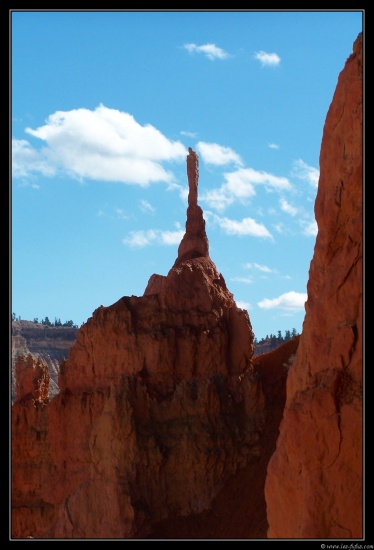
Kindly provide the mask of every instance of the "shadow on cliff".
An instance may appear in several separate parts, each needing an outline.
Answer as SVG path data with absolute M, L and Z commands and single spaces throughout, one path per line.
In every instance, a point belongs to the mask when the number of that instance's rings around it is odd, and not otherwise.
M 268 527 L 264 489 L 268 463 L 275 449 L 286 398 L 286 384 L 288 369 L 292 362 L 298 347 L 300 334 L 272 351 L 252 358 L 255 371 L 262 380 L 262 387 L 266 401 L 266 423 L 263 435 L 261 439 L 262 454 L 258 459 L 239 471 L 227 481 L 217 496 L 213 501 L 211 510 L 198 514 L 165 520 L 154 525 L 148 539 L 266 539 Z

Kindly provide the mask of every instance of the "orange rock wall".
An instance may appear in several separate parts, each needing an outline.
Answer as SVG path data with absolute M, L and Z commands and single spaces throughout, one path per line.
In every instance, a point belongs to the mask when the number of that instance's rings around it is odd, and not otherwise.
M 363 275 L 362 270 L 363 202 L 362 145 L 362 35 L 359 35 L 340 75 L 324 126 L 320 157 L 320 176 L 315 208 L 318 233 L 309 273 L 306 313 L 298 350 L 287 380 L 287 400 L 276 450 L 269 463 L 265 491 L 270 538 L 360 538 L 363 534 L 362 510 L 363 486 L 362 456 L 363 434 L 362 403 L 362 347 L 363 343 L 362 304 Z

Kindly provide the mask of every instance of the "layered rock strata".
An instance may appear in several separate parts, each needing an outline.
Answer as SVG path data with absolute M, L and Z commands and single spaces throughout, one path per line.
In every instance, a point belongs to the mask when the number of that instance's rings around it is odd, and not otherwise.
M 47 403 L 28 399 L 17 400 L 12 411 L 12 534 L 14 538 L 30 536 L 44 538 L 140 538 L 150 533 L 153 524 L 159 521 L 209 510 L 214 498 L 231 475 L 259 458 L 262 452 L 260 440 L 265 421 L 265 403 L 261 380 L 252 369 L 253 333 L 247 312 L 238 308 L 221 275 L 209 256 L 205 225 L 197 199 L 198 157 L 191 149 L 187 158 L 187 171 L 189 186 L 186 232 L 178 251 L 178 258 L 166 277 L 152 276 L 142 297 L 126 296 L 110 307 L 100 307 L 80 329 L 67 361 L 61 363 L 58 384 L 61 392 Z
M 363 330 L 362 323 L 362 229 L 363 204 L 362 143 L 362 34 L 354 42 L 353 51 L 340 74 L 324 126 L 320 157 L 320 175 L 315 208 L 318 232 L 309 274 L 306 314 L 298 350 L 287 379 L 287 400 L 276 450 L 269 464 L 265 490 L 269 527 L 268 538 L 361 538 L 363 534 L 363 491 L 362 448 L 363 442 L 362 387 L 363 368 L 362 361 Z
M 11 340 L 12 348 L 12 381 L 11 396 L 13 403 L 17 398 L 16 385 L 16 376 L 15 371 L 17 359 L 20 355 L 26 356 L 31 355 L 37 360 L 38 358 L 47 365 L 50 377 L 49 392 L 51 398 L 59 392 L 58 383 L 58 378 L 59 366 L 62 359 L 68 357 L 69 350 L 75 341 L 76 335 L 78 329 L 73 327 L 53 327 L 29 321 L 12 321 L 12 336 Z

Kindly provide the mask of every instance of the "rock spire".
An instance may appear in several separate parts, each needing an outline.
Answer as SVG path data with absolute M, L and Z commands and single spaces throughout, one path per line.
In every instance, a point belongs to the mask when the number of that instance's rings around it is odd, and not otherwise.
M 205 229 L 205 221 L 203 217 L 203 212 L 200 206 L 198 206 L 198 195 L 199 161 L 197 153 L 190 148 L 187 157 L 187 173 L 189 189 L 186 227 L 186 231 L 178 249 L 178 257 L 175 263 L 175 266 L 189 259 L 200 257 L 209 257 L 209 244 Z

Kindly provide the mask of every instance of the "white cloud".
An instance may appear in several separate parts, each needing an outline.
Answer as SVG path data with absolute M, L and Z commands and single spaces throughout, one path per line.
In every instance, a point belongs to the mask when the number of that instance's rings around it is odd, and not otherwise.
M 280 200 L 280 204 L 282 211 L 292 216 L 296 216 L 298 213 L 298 209 L 292 206 L 286 199 L 282 198 Z
M 269 143 L 269 148 L 275 149 L 279 149 L 279 145 L 275 143 Z
M 258 301 L 258 306 L 263 309 L 272 309 L 276 308 L 285 310 L 290 311 L 299 311 L 304 309 L 304 305 L 307 299 L 307 293 L 299 293 L 294 291 L 290 291 L 276 298 L 272 299 L 268 299 L 266 298 L 259 302 Z
M 255 53 L 254 58 L 260 61 L 261 65 L 264 66 L 277 66 L 280 62 L 281 60 L 279 56 L 275 53 L 268 53 L 264 51 L 260 51 Z
M 293 168 L 291 172 L 291 176 L 295 177 L 302 180 L 307 181 L 311 185 L 317 189 L 319 178 L 319 170 L 314 167 L 307 165 L 303 160 L 299 159 L 293 162 Z
M 182 230 L 178 230 L 176 231 L 161 231 L 160 234 L 160 240 L 161 244 L 170 245 L 179 245 L 180 241 L 181 241 L 186 231 Z
M 151 212 L 151 213 L 155 212 L 155 208 L 146 200 L 142 199 L 141 201 L 140 199 L 140 207 L 143 212 Z
M 204 54 L 207 58 L 211 60 L 218 59 L 225 59 L 229 57 L 228 53 L 214 44 L 210 43 L 199 46 L 193 43 L 188 43 L 183 46 L 189 53 L 200 53 Z
M 52 175 L 60 171 L 78 179 L 87 178 L 94 180 L 123 182 L 146 186 L 156 181 L 172 182 L 174 178 L 172 173 L 164 168 L 162 163 L 172 161 L 185 162 L 187 151 L 181 142 L 168 140 L 159 130 L 148 124 L 142 126 L 130 114 L 100 105 L 93 111 L 82 108 L 69 111 L 58 111 L 48 117 L 46 124 L 36 129 L 26 128 L 28 134 L 45 142 L 46 146 L 39 151 L 35 150 L 26 140 L 14 140 L 13 145 L 13 167 L 15 176 L 24 175 L 34 171 L 47 175 Z
M 208 143 L 200 141 L 196 144 L 196 148 L 201 156 L 204 162 L 208 164 L 218 165 L 222 166 L 227 164 L 232 163 L 242 166 L 243 163 L 241 158 L 233 149 L 214 143 Z
M 172 245 L 179 244 L 184 235 L 184 230 L 170 231 L 164 231 L 156 229 L 151 229 L 149 230 L 143 230 L 131 231 L 128 236 L 123 239 L 123 243 L 133 248 L 141 248 L 147 246 L 151 244 Z
M 303 234 L 307 236 L 309 236 L 316 237 L 318 232 L 318 228 L 317 224 L 315 220 L 307 222 L 302 220 L 301 224 L 303 227 Z
M 192 138 L 196 138 L 197 134 L 196 132 L 185 131 L 181 131 L 180 134 L 184 136 Z
M 276 231 L 281 234 L 285 232 L 284 225 L 283 223 L 277 223 L 279 224 L 274 224 L 273 226 Z
M 241 168 L 236 171 L 224 174 L 225 182 L 220 188 L 211 190 L 201 196 L 201 200 L 206 202 L 210 206 L 215 209 L 221 211 L 234 202 L 235 200 L 244 201 L 255 196 L 256 192 L 255 188 L 258 184 L 264 186 L 267 191 L 282 191 L 292 189 L 292 185 L 287 178 L 273 175 L 263 171 L 257 171 L 251 168 Z
M 39 152 L 34 149 L 27 140 L 12 139 L 12 173 L 14 178 L 21 178 L 29 176 L 33 172 L 40 173 L 45 176 L 53 176 L 56 171 L 55 167 L 49 163 L 48 158 L 45 157 L 42 152 Z
M 241 309 L 246 310 L 252 309 L 252 308 L 251 304 L 245 301 L 239 301 L 241 300 L 237 301 L 236 302 L 237 307 Z
M 235 277 L 231 278 L 231 281 L 237 282 L 241 282 L 244 283 L 249 284 L 253 283 L 253 279 L 250 277 Z
M 276 270 L 273 270 L 267 266 L 256 263 L 249 263 L 249 262 L 245 264 L 244 267 L 248 269 L 256 269 L 263 272 L 267 273 L 271 273 L 275 271 Z
M 33 189 L 40 189 L 40 185 L 39 185 L 36 183 L 29 181 L 22 181 L 18 183 L 17 182 L 17 187 L 23 188 L 24 187 L 29 187 Z
M 228 206 L 234 202 L 234 197 L 226 190 L 224 184 L 221 188 L 217 189 L 212 189 L 200 195 L 200 200 L 207 203 L 211 207 L 218 211 L 223 211 Z
M 246 186 L 262 185 L 269 190 L 275 189 L 276 190 L 284 190 L 291 189 L 292 187 L 288 179 L 284 177 L 275 176 L 263 171 L 257 171 L 251 168 L 244 168 L 230 174 L 225 174 L 229 186 L 233 191 L 239 183 L 239 194 L 243 193 L 243 189 L 246 189 Z
M 126 215 L 124 210 L 120 208 L 116 208 L 115 211 L 117 218 L 122 219 L 128 219 L 128 216 Z
M 207 218 L 218 224 L 225 233 L 229 235 L 248 236 L 267 238 L 274 239 L 270 233 L 264 225 L 257 222 L 251 218 L 245 218 L 240 221 L 230 219 L 226 217 L 221 217 L 207 211 Z
M 145 230 L 139 230 L 137 231 L 131 231 L 128 236 L 123 239 L 123 243 L 128 245 L 134 248 L 140 248 L 149 245 L 156 237 L 154 230 L 143 231 Z
M 176 185 L 175 184 L 174 189 L 178 190 L 179 195 L 184 204 L 187 204 L 188 200 L 188 198 L 189 190 L 187 185 L 182 186 L 180 185 Z

